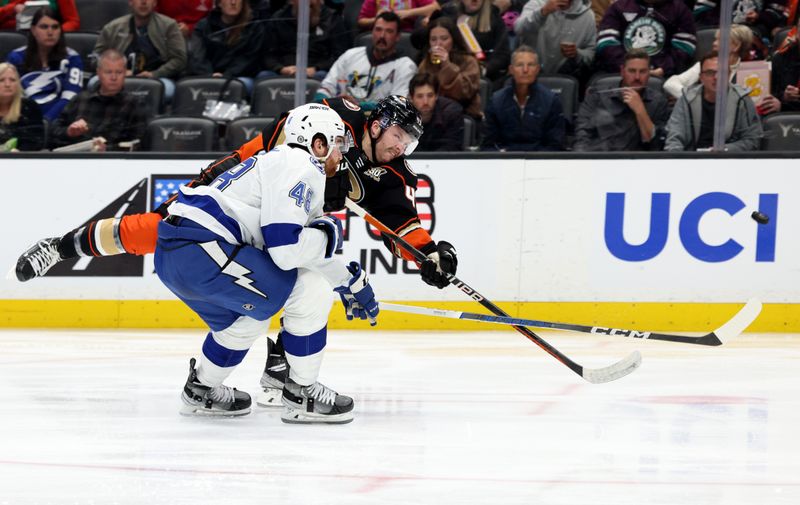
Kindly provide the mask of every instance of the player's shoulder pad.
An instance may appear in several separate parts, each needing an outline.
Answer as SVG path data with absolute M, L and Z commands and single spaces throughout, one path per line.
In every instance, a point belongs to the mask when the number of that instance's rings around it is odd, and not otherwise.
M 338 114 L 354 131 L 358 132 L 362 129 L 366 119 L 363 111 L 360 106 L 349 101 L 343 98 L 328 98 L 322 102 L 326 104 Z
M 284 137 L 282 130 L 285 119 L 288 115 L 288 112 L 284 112 L 275 120 L 266 125 L 261 134 L 264 150 L 268 151 L 277 145 L 283 142 Z
M 404 156 L 395 159 L 384 165 L 389 167 L 404 179 L 407 185 L 411 186 L 416 188 L 418 176 L 411 168 Z

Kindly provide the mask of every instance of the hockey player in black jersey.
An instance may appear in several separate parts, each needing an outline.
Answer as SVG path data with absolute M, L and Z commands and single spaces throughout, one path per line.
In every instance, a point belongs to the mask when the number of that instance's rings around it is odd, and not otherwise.
M 346 196 L 353 200 L 415 247 L 427 255 L 428 259 L 419 265 L 422 279 L 427 283 L 441 289 L 448 285 L 447 274 L 456 274 L 457 258 L 455 248 L 445 240 L 436 243 L 421 225 L 414 200 L 418 179 L 404 158 L 413 151 L 422 132 L 422 124 L 416 109 L 404 96 L 394 95 L 381 100 L 367 118 L 359 106 L 341 98 L 327 99 L 323 102 L 338 113 L 343 120 L 354 147 L 348 151 L 338 173 L 326 183 L 325 211 L 330 212 L 343 209 Z M 84 256 L 106 256 L 127 253 L 141 255 L 152 253 L 155 249 L 158 223 L 166 216 L 170 199 L 153 212 L 98 220 L 71 231 L 61 237 L 42 239 L 19 258 L 16 268 L 17 279 L 24 281 L 43 275 L 58 261 Z M 285 113 L 257 136 L 226 156 L 212 163 L 187 185 L 191 187 L 209 184 L 219 175 L 262 150 L 269 151 L 282 140 L 282 127 L 288 113 Z M 286 370 L 280 337 L 276 343 L 268 339 L 268 359 L 261 385 L 274 396 L 259 398 L 259 404 L 271 404 L 279 396 Z M 384 237 L 384 242 L 394 254 L 409 260 L 414 259 Z M 107 237 L 101 243 L 99 237 Z

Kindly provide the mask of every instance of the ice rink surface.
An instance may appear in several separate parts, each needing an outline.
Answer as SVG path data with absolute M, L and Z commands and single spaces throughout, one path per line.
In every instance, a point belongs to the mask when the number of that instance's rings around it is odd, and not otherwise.
M 199 352 L 203 331 L 1 330 L 0 335 L 0 382 L 3 391 L 0 418 L 0 504 L 135 504 L 450 505 L 554 504 L 575 505 L 771 505 L 800 503 L 800 335 L 749 334 L 723 347 L 713 348 L 589 335 L 542 333 L 548 341 L 585 367 L 605 366 L 638 349 L 643 355 L 642 367 L 629 376 L 609 384 L 590 385 L 515 332 L 331 332 L 321 378 L 324 383 L 356 399 L 356 418 L 351 424 L 336 426 L 302 426 L 282 424 L 278 409 L 255 408 L 249 416 L 227 419 L 189 418 L 178 415 L 189 358 Z M 226 383 L 255 395 L 264 361 L 265 344 L 260 340 Z

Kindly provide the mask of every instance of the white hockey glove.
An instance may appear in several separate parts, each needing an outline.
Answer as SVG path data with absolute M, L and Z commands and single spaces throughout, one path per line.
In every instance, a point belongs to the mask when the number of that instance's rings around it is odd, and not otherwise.
M 343 230 L 341 221 L 333 215 L 326 215 L 314 219 L 307 227 L 318 229 L 326 233 L 328 237 L 328 244 L 326 251 L 325 258 L 331 258 L 335 252 L 342 250 L 343 240 Z
M 353 318 L 368 319 L 372 326 L 376 325 L 376 321 L 379 311 L 379 307 L 372 288 L 370 285 L 366 274 L 358 263 L 353 261 L 346 267 L 352 276 L 349 280 L 346 285 L 334 289 L 340 296 L 346 312 L 346 316 L 348 320 L 352 320 Z
M 427 259 L 420 265 L 420 270 L 423 281 L 430 285 L 435 286 L 441 289 L 449 285 L 449 276 L 455 275 L 457 268 L 457 255 L 456 251 L 452 245 L 445 241 L 439 241 L 437 245 L 437 251 L 429 254 Z

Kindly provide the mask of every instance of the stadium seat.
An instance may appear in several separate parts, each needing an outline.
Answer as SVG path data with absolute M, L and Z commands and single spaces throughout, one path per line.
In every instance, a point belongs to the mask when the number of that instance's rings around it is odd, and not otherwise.
M 114 19 L 131 13 L 128 0 L 75 0 L 76 5 L 80 19 L 80 30 L 100 32 L 105 25 L 110 21 Z
M 207 100 L 218 100 L 226 79 L 221 77 L 188 77 L 181 80 L 177 83 L 172 103 L 172 113 L 176 115 L 191 116 L 202 116 Z M 241 102 L 245 96 L 245 88 L 242 82 L 234 79 L 229 82 L 222 98 L 226 101 Z
M 294 107 L 295 91 L 295 82 L 294 78 L 278 78 L 274 79 L 268 79 L 257 82 L 254 88 L 253 95 L 251 102 L 251 114 L 256 115 L 272 117 L 276 117 Z M 318 80 L 307 79 L 306 96 L 304 102 L 310 102 L 313 98 L 320 84 Z
M 145 149 L 150 151 L 167 152 L 206 152 L 216 150 L 215 140 L 217 136 L 217 124 L 210 119 L 193 117 L 161 117 L 153 120 L 148 124 L 145 139 Z
M 126 77 L 124 87 L 124 91 L 139 98 L 143 105 L 148 109 L 146 113 L 148 118 L 152 118 L 163 113 L 164 103 L 164 85 L 160 80 L 155 79 L 132 77 Z M 96 91 L 99 86 L 99 81 L 95 79 L 90 91 Z
M 716 35 L 717 27 L 710 27 L 706 28 L 697 29 L 696 38 L 695 61 L 698 61 L 712 50 L 712 46 Z
M 163 112 L 164 96 L 164 85 L 160 80 L 154 79 L 131 77 L 127 77 L 125 81 L 124 90 L 130 94 L 136 96 L 140 99 L 147 109 L 147 115 L 151 118 L 159 115 Z
M 472 146 L 477 146 L 477 125 L 475 120 L 471 117 L 465 115 L 463 118 L 464 122 L 464 131 L 462 149 L 465 151 L 469 151 Z
M 764 136 L 762 140 L 762 150 L 769 151 L 800 151 L 800 113 L 796 112 L 786 112 L 773 114 L 768 116 L 763 119 L 762 123 L 764 131 Z
M 4 31 L 0 31 L 0 61 L 6 61 L 9 53 L 13 50 L 27 45 L 27 37 L 22 33 L 15 31 Z
M 84 72 L 96 72 L 96 62 L 93 56 L 95 46 L 99 36 L 98 32 L 80 31 L 75 32 L 64 32 L 64 36 L 66 45 L 76 51 L 81 57 L 84 67 Z
M 237 149 L 245 143 L 255 137 L 267 126 L 274 121 L 274 117 L 254 116 L 241 118 L 232 121 L 228 124 L 225 139 L 225 148 L 230 151 Z
M 399 55 L 407 56 L 413 59 L 415 58 L 417 51 L 413 46 L 411 42 L 411 34 L 407 32 L 401 32 L 397 47 Z M 372 43 L 372 36 L 371 32 L 360 33 L 356 38 L 354 46 L 362 46 L 371 47 Z
M 564 116 L 570 123 L 574 123 L 574 117 L 577 112 L 578 102 L 579 82 L 575 77 L 564 75 L 540 75 L 537 79 L 538 83 L 546 87 L 559 96 L 562 106 Z
M 481 108 L 485 111 L 487 107 L 492 94 L 492 84 L 489 80 L 485 78 L 481 78 L 479 86 L 479 92 L 481 103 Z

